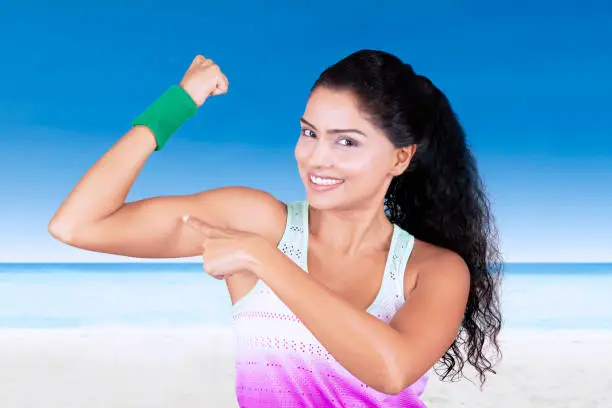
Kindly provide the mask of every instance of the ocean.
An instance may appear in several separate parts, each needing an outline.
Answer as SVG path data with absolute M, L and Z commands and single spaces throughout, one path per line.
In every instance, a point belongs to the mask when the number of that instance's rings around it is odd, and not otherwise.
M 225 284 L 206 275 L 199 263 L 74 263 L 54 264 L 34 263 L 28 264 L 6 263 L 0 265 L 0 328 L 44 328 L 98 326 L 226 326 L 231 324 L 231 305 Z M 505 276 L 502 288 L 502 304 L 505 328 L 540 329 L 612 329 L 612 264 L 594 264 L 510 263 L 505 266 Z

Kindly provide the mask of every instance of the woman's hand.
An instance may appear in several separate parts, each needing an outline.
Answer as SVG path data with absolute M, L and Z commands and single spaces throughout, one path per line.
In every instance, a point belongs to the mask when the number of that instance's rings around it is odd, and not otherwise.
M 207 59 L 198 54 L 194 59 L 180 82 L 180 86 L 191 96 L 197 107 L 201 106 L 210 95 L 220 95 L 226 93 L 229 85 L 227 77 L 222 73 L 218 65 L 214 64 L 211 59 Z
M 203 268 L 209 275 L 217 279 L 221 280 L 238 273 L 254 273 L 262 263 L 265 254 L 273 248 L 271 244 L 261 236 L 253 233 L 213 226 L 195 217 L 184 215 L 183 222 L 202 236 L 202 246 Z

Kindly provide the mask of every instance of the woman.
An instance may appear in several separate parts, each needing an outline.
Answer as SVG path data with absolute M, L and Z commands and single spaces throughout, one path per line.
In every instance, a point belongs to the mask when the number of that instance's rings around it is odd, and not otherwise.
M 211 95 L 226 94 L 229 83 L 216 64 L 199 55 L 181 80 L 134 121 L 134 126 L 89 170 L 61 206 L 49 224 L 51 234 L 67 244 L 92 251 L 147 258 L 166 258 L 202 255 L 205 272 L 227 282 L 237 332 L 237 395 L 240 406 L 281 406 L 422 407 L 421 397 L 430 369 L 439 363 L 443 380 L 461 374 L 466 360 L 476 369 L 483 384 L 487 372 L 494 372 L 484 349 L 488 342 L 498 354 L 497 336 L 501 326 L 498 294 L 501 264 L 486 196 L 463 132 L 445 96 L 432 83 L 390 53 L 362 49 L 325 70 L 313 86 L 301 123 L 301 132 L 294 152 L 308 199 L 285 204 L 265 192 L 243 187 L 226 187 L 187 196 L 158 197 L 124 203 L 135 178 L 151 153 L 162 148 L 170 135 Z

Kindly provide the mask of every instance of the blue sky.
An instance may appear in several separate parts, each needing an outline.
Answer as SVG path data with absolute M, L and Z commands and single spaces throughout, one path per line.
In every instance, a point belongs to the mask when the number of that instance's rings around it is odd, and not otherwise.
M 303 199 L 303 189 L 295 167 L 293 149 L 309 87 L 324 68 L 360 48 L 376 48 L 393 52 L 434 81 L 448 95 L 464 126 L 490 192 L 502 236 L 502 248 L 507 261 L 611 261 L 612 136 L 612 58 L 609 46 L 612 35 L 612 2 L 514 2 L 510 5 L 468 1 L 393 2 L 389 1 L 319 2 L 164 2 L 108 1 L 97 7 L 57 1 L 52 6 L 30 2 L 5 6 L 0 16 L 1 55 L 0 72 L 0 262 L 125 261 L 129 259 L 77 250 L 54 241 L 45 230 L 48 220 L 82 175 L 129 128 L 130 122 L 170 85 L 178 82 L 193 57 L 199 53 L 216 60 L 231 81 L 229 94 L 211 100 L 171 140 L 163 151 L 152 155 L 127 199 L 131 200 L 157 195 L 190 193 L 227 184 L 247 185 L 268 190 L 283 200 Z

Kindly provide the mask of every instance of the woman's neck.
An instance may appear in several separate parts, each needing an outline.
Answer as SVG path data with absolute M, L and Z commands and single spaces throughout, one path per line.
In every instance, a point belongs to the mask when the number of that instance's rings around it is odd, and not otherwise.
M 318 243 L 331 251 L 349 256 L 354 255 L 363 251 L 368 252 L 374 250 L 388 250 L 389 239 L 393 231 L 393 226 L 386 216 L 382 205 L 349 210 L 319 210 L 309 206 L 309 233 Z

